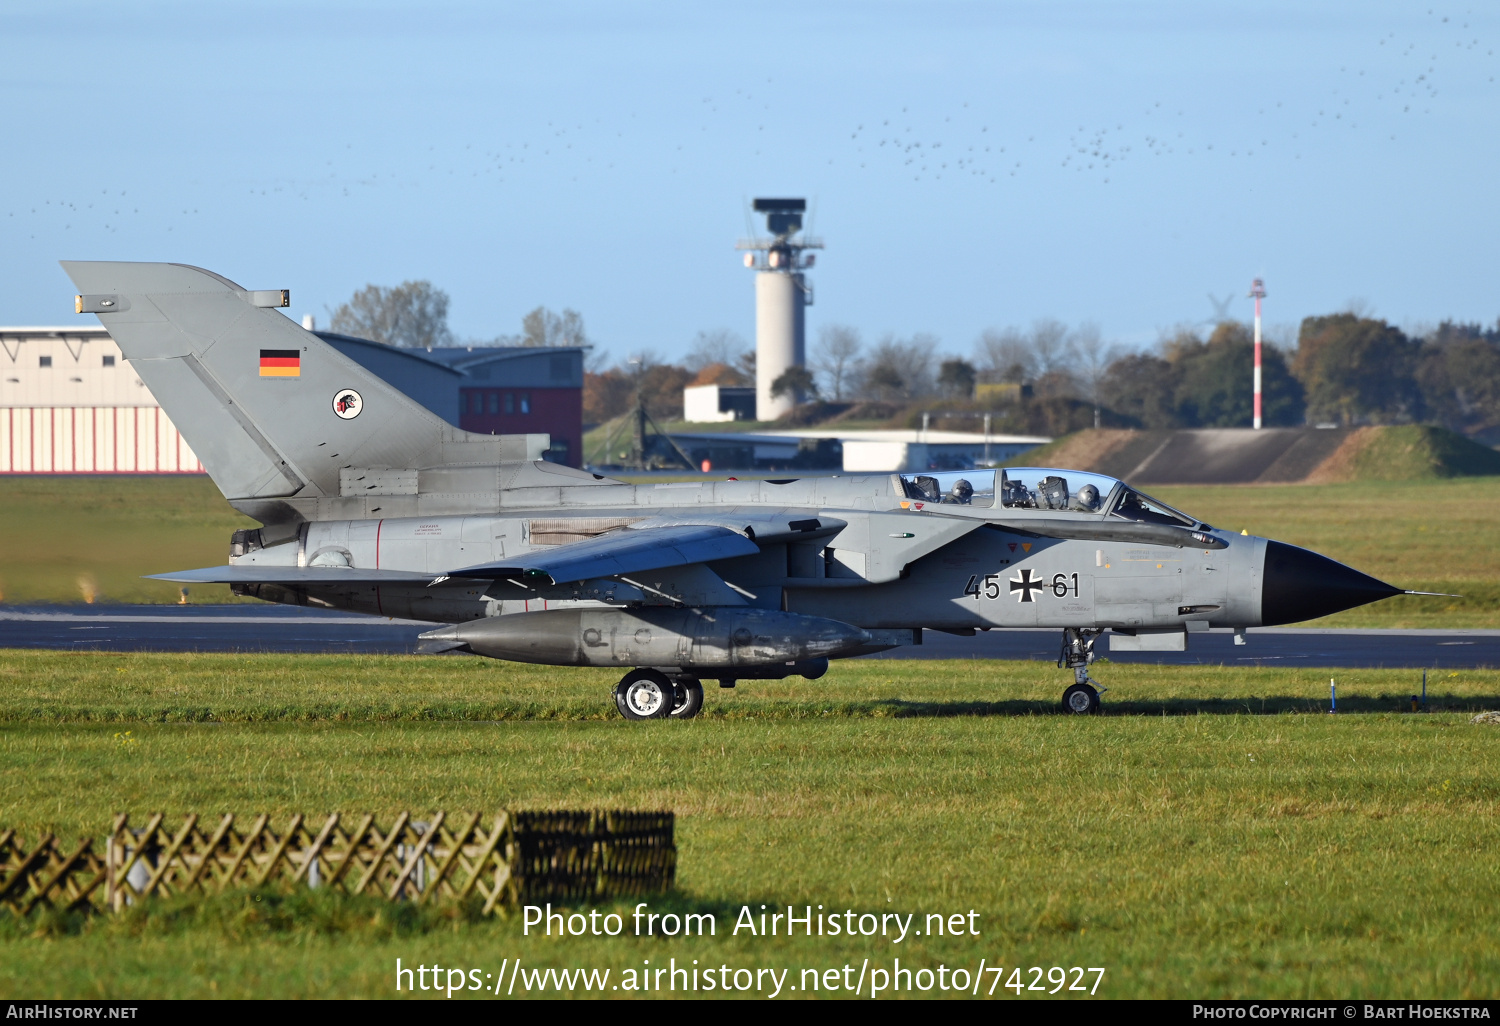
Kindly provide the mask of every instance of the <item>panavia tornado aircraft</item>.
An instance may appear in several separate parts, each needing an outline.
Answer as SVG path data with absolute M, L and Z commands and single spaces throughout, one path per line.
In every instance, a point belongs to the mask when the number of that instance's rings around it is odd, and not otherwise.
M 156 575 L 169 582 L 230 584 L 235 593 L 262 599 L 446 624 L 421 636 L 438 647 L 539 664 L 622 667 L 614 701 L 626 718 L 692 717 L 702 709 L 705 677 L 732 688 L 739 679 L 820 678 L 831 660 L 920 643 L 926 629 L 964 635 L 992 629 L 1054 627 L 1063 634 L 1058 666 L 1074 674 L 1061 702 L 1069 713 L 1097 712 L 1100 689 L 1088 673 L 1097 639 L 1108 629 L 1113 649 L 1182 650 L 1193 632 L 1298 622 L 1398 594 L 1401 590 L 1313 552 L 1276 541 L 1216 529 L 1117 480 L 1072 470 L 1034 468 L 636 485 L 546 462 L 547 435 L 489 436 L 458 430 L 282 314 L 287 292 L 247 290 L 205 269 L 168 263 L 63 262 L 78 291 L 76 310 L 97 315 L 232 505 L 264 526 L 234 533 L 227 566 Z

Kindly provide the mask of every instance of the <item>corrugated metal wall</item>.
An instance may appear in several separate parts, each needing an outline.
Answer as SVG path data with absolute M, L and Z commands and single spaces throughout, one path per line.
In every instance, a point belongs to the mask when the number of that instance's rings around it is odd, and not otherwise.
M 16 407 L 0 409 L 0 473 L 204 473 L 204 468 L 160 407 Z

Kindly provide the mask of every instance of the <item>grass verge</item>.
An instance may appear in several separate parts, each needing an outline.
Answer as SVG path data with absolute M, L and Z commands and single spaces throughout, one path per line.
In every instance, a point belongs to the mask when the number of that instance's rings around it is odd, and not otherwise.
M 110 601 L 115 602 L 177 602 L 179 585 L 141 579 L 141 575 L 225 564 L 232 531 L 259 525 L 231 508 L 208 476 L 130 475 L 70 476 L 7 476 L 0 491 L 0 594 L 10 603 Z M 192 587 L 190 599 L 201 602 L 238 602 L 226 585 L 201 585 Z
M 148 905 L 121 919 L 41 918 L 0 927 L 0 993 L 7 997 L 254 996 L 394 996 L 394 961 L 495 972 L 518 956 L 526 966 L 625 970 L 669 964 L 792 971 L 885 965 L 1105 966 L 1104 996 L 1494 997 L 1500 944 L 1489 918 L 1500 890 L 1494 852 L 1500 831 L 1500 728 L 1470 725 L 1472 710 L 1500 707 L 1500 672 L 1464 672 L 1436 679 L 1431 714 L 1398 713 L 1417 678 L 1405 671 L 1339 671 L 1340 716 L 1325 715 L 1327 671 L 1105 664 L 1107 715 L 1079 720 L 1055 712 L 1062 675 L 1043 663 L 842 663 L 820 682 L 769 682 L 711 694 L 703 719 L 632 724 L 606 715 L 610 674 L 467 660 L 400 657 L 132 655 L 0 651 L 0 821 L 24 833 L 97 834 L 115 810 L 305 812 L 608 806 L 674 809 L 679 814 L 680 888 L 651 907 L 716 915 L 712 938 L 523 936 L 520 920 L 390 910 L 328 896 L 228 895 L 209 902 Z M 977 913 L 978 935 L 790 938 L 731 933 L 742 905 L 880 913 Z

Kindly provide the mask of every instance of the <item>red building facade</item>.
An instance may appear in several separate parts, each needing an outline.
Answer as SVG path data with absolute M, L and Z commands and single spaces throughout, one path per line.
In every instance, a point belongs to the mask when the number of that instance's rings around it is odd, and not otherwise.
M 582 390 L 576 387 L 474 387 L 466 383 L 460 390 L 459 426 L 466 431 L 489 434 L 548 433 L 552 440 L 548 461 L 569 466 L 579 466 L 582 452 Z

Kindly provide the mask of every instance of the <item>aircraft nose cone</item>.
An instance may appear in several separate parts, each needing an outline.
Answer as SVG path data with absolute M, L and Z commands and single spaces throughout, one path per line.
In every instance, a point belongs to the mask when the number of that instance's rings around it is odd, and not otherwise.
M 1270 540 L 1267 545 L 1262 588 L 1262 624 L 1267 626 L 1305 621 L 1369 603 L 1392 595 L 1401 594 L 1401 590 L 1334 560 L 1306 549 Z

